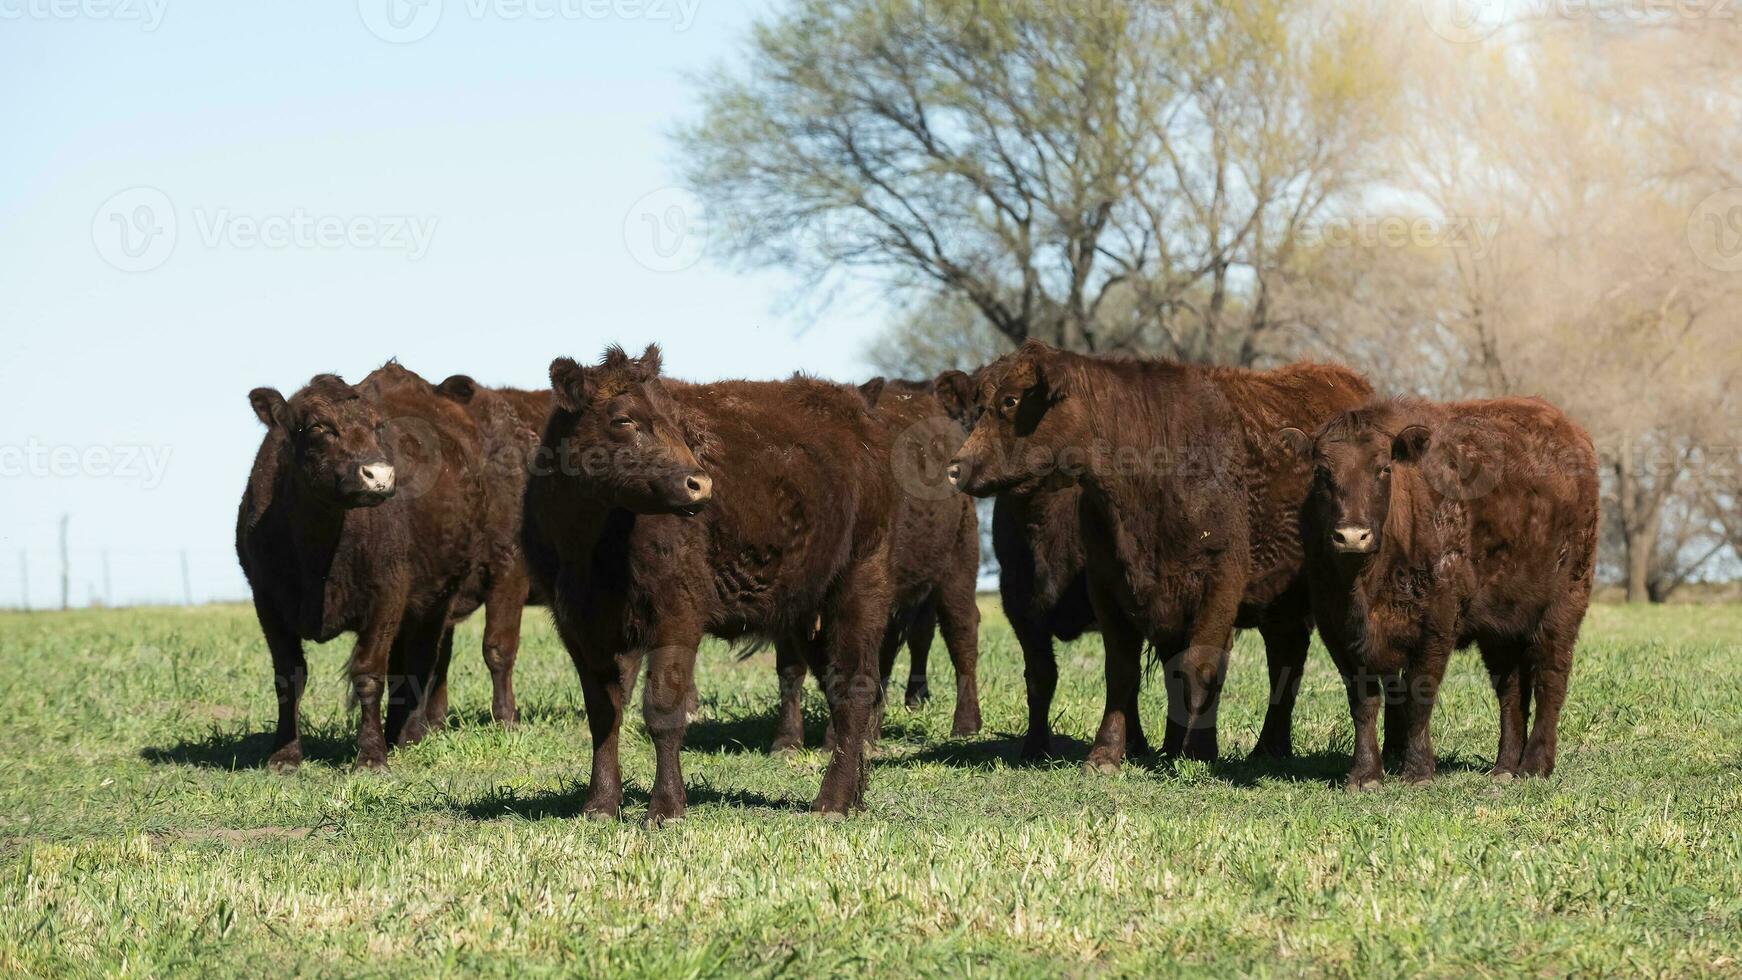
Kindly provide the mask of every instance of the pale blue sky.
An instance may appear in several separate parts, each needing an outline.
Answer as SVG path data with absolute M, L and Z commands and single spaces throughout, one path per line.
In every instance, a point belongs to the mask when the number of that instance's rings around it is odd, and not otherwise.
M 674 179 L 671 128 L 696 110 L 684 73 L 729 56 L 762 5 L 713 0 L 346 0 L 317 4 L 259 0 L 0 0 L 0 571 L 0 607 L 20 602 L 19 552 L 28 552 L 31 605 L 59 603 L 55 522 L 71 513 L 74 603 L 103 593 L 102 552 L 109 551 L 114 601 L 179 600 L 178 551 L 189 550 L 196 599 L 246 594 L 231 548 L 235 508 L 260 432 L 245 392 L 265 383 L 290 391 L 321 370 L 356 379 L 391 355 L 434 380 L 462 370 L 488 382 L 539 385 L 552 355 L 595 356 L 604 343 L 662 341 L 672 375 L 778 377 L 800 368 L 844 380 L 864 374 L 863 348 L 885 318 L 874 292 L 834 304 L 813 324 L 791 311 L 792 282 L 779 275 L 734 272 L 678 236 L 671 185 Z M 654 220 L 673 222 L 653 241 Z

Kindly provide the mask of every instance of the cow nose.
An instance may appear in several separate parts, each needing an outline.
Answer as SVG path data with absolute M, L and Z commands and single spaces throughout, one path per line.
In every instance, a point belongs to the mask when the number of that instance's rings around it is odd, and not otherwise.
M 1332 542 L 1339 551 L 1354 553 L 1365 553 L 1373 549 L 1373 536 L 1370 528 L 1350 525 L 1337 527 L 1332 533 Z
M 686 478 L 685 487 L 691 503 L 698 503 L 706 501 L 711 498 L 712 486 L 712 478 L 705 474 L 698 473 Z
M 360 465 L 359 475 L 362 486 L 367 491 L 373 493 L 387 493 L 393 490 L 395 483 L 395 471 L 393 466 L 384 461 Z
M 960 463 L 953 460 L 949 463 L 946 471 L 946 475 L 949 482 L 952 486 L 959 486 L 962 474 Z

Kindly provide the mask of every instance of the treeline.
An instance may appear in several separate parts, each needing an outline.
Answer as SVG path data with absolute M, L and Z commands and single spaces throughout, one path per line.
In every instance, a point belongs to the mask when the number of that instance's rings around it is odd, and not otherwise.
M 1509 22 L 1439 18 L 1443 4 L 1261 0 L 1065 3 L 1028 0 L 792 0 L 752 32 L 742 59 L 700 79 L 701 115 L 679 134 L 689 183 L 704 201 L 728 251 L 747 264 L 791 269 L 819 291 L 870 277 L 899 298 L 906 315 L 869 352 L 880 370 L 914 376 L 977 363 L 1032 336 L 1079 351 L 1149 351 L 1189 361 L 1264 365 L 1304 358 L 1336 359 L 1364 371 L 1381 389 L 1450 399 L 1534 392 L 1564 406 L 1596 436 L 1605 477 L 1604 570 L 1634 601 L 1664 600 L 1689 581 L 1735 575 L 1742 538 L 1742 395 L 1742 129 L 1742 32 L 1714 9 L 1596 2 L 1515 10 Z

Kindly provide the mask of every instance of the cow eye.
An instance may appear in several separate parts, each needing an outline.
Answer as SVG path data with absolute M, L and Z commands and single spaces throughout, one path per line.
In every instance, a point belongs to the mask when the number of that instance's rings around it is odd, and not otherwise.
M 1016 396 L 1006 395 L 1001 402 L 1002 407 L 1007 410 L 1013 409 L 1018 405 L 1019 400 Z
M 636 427 L 636 422 L 631 418 L 627 416 L 616 416 L 611 421 L 611 425 L 616 428 L 628 430 Z
M 1391 464 L 1387 463 L 1381 468 L 1379 476 L 1384 477 L 1388 477 L 1391 473 L 1392 469 Z

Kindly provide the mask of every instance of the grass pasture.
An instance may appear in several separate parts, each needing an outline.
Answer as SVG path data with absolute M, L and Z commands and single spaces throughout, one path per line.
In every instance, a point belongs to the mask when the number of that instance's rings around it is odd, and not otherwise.
M 606 825 L 578 819 L 590 749 L 577 681 L 542 612 L 529 612 L 517 683 L 525 724 L 509 735 L 490 725 L 475 622 L 463 632 L 451 699 L 458 719 L 446 732 L 392 758 L 391 773 L 356 775 L 340 670 L 348 648 L 312 649 L 302 772 L 280 777 L 262 769 L 273 712 L 267 653 L 248 608 L 0 614 L 0 974 L 573 972 L 591 975 L 1124 975 L 1189 973 L 1742 975 L 1742 607 L 1594 608 L 1579 648 L 1555 778 L 1496 787 L 1485 776 L 1497 735 L 1492 697 L 1473 653 L 1456 659 L 1434 727 L 1442 771 L 1435 783 L 1352 796 L 1337 790 L 1351 742 L 1344 698 L 1328 659 L 1315 648 L 1296 719 L 1296 760 L 1283 766 L 1244 763 L 1263 711 L 1264 667 L 1256 635 L 1239 640 L 1221 716 L 1224 763 L 1128 765 L 1119 776 L 1087 776 L 1078 767 L 1100 712 L 1099 642 L 1066 646 L 1056 717 L 1066 755 L 1054 766 L 1022 767 L 1015 756 L 1024 717 L 1020 655 L 1004 622 L 990 612 L 982 636 L 984 735 L 950 741 L 951 673 L 940 644 L 933 657 L 934 702 L 918 711 L 892 707 L 866 814 L 834 824 L 804 814 L 826 761 L 819 752 L 769 758 L 776 685 L 768 653 L 741 664 L 712 641 L 700 656 L 700 708 L 684 756 L 690 818 L 656 832 L 642 828 L 653 752 L 638 724 L 625 732 L 626 819 Z M 1150 684 L 1144 710 L 1162 718 L 1159 684 Z M 811 694 L 811 737 L 821 735 L 821 697 Z

